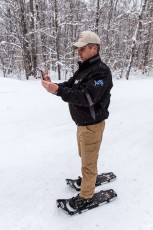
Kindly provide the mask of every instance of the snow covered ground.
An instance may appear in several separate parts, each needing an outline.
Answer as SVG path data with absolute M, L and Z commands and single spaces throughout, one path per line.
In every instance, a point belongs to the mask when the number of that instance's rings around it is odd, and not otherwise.
M 77 153 L 76 132 L 76 127 L 70 117 L 67 104 L 62 101 L 59 97 L 47 93 L 42 87 L 39 81 L 23 81 L 0 78 L 0 230 L 79 230 L 77 229 L 86 230 L 100 229 L 107 230 L 153 230 L 153 78 L 137 79 L 127 81 L 125 80 L 114 80 L 114 87 L 112 91 L 112 102 L 110 108 L 110 117 L 107 121 L 103 142 L 100 152 L 99 165 L 99 172 L 104 172 L 113 171 L 117 176 L 117 180 L 97 188 L 96 191 L 103 189 L 113 188 L 118 194 L 118 198 L 114 201 L 108 204 L 76 216 L 72 217 L 68 216 L 56 207 L 56 198 L 68 198 L 78 194 L 65 184 L 65 178 L 70 177 L 74 178 L 80 175 L 80 160 Z

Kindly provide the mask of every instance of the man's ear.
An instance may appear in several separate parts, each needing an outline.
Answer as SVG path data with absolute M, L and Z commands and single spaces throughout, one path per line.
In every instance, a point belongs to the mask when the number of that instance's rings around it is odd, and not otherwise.
M 98 49 L 97 45 L 92 46 L 94 47 L 94 51 L 97 53 L 98 53 Z

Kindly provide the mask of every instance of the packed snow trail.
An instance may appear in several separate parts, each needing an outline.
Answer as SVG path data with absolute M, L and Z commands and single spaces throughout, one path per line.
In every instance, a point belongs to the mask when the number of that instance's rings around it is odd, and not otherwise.
M 77 153 L 76 132 L 76 127 L 71 118 L 69 113 L 67 104 L 58 97 L 47 93 L 42 87 L 40 81 L 22 81 L 0 78 L 0 218 L 0 230 L 60 230 L 64 229 L 69 230 L 87 230 L 99 229 L 112 230 L 153 230 L 153 195 L 152 191 L 153 185 L 153 115 L 153 78 L 124 80 L 114 80 L 110 110 L 110 117 L 106 122 L 106 127 L 99 158 L 99 173 L 113 171 L 117 176 L 117 181 L 97 187 L 96 191 L 113 188 L 117 193 L 118 197 L 115 201 L 80 215 L 72 217 L 66 215 L 56 207 L 56 199 L 61 198 L 68 198 L 76 195 L 77 192 L 68 187 L 65 183 L 65 178 L 77 178 L 80 174 L 80 160 Z

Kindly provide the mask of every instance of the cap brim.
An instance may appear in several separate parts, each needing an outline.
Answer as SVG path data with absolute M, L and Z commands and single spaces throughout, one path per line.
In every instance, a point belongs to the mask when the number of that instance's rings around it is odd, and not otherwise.
M 86 46 L 88 43 L 81 42 L 77 42 L 73 44 L 74 47 L 79 48 Z

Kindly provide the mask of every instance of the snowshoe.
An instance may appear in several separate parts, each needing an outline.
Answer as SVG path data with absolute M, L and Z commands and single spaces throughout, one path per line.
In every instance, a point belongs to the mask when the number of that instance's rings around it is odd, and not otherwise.
M 78 195 L 69 199 L 58 199 L 57 202 L 57 207 L 62 209 L 64 211 L 69 215 L 81 214 L 82 212 L 87 211 L 94 208 L 101 206 L 103 204 L 108 203 L 116 198 L 117 196 L 116 192 L 114 190 L 110 189 L 111 190 L 101 190 L 101 191 L 94 194 L 93 198 L 87 199 L 82 198 Z
M 97 178 L 95 186 L 97 187 L 98 186 L 102 185 L 102 184 L 110 182 L 116 179 L 116 175 L 112 172 L 108 172 L 110 173 L 103 173 L 98 175 Z M 71 187 L 75 189 L 76 191 L 80 191 L 82 178 L 79 175 L 78 179 L 66 179 L 66 183 Z

